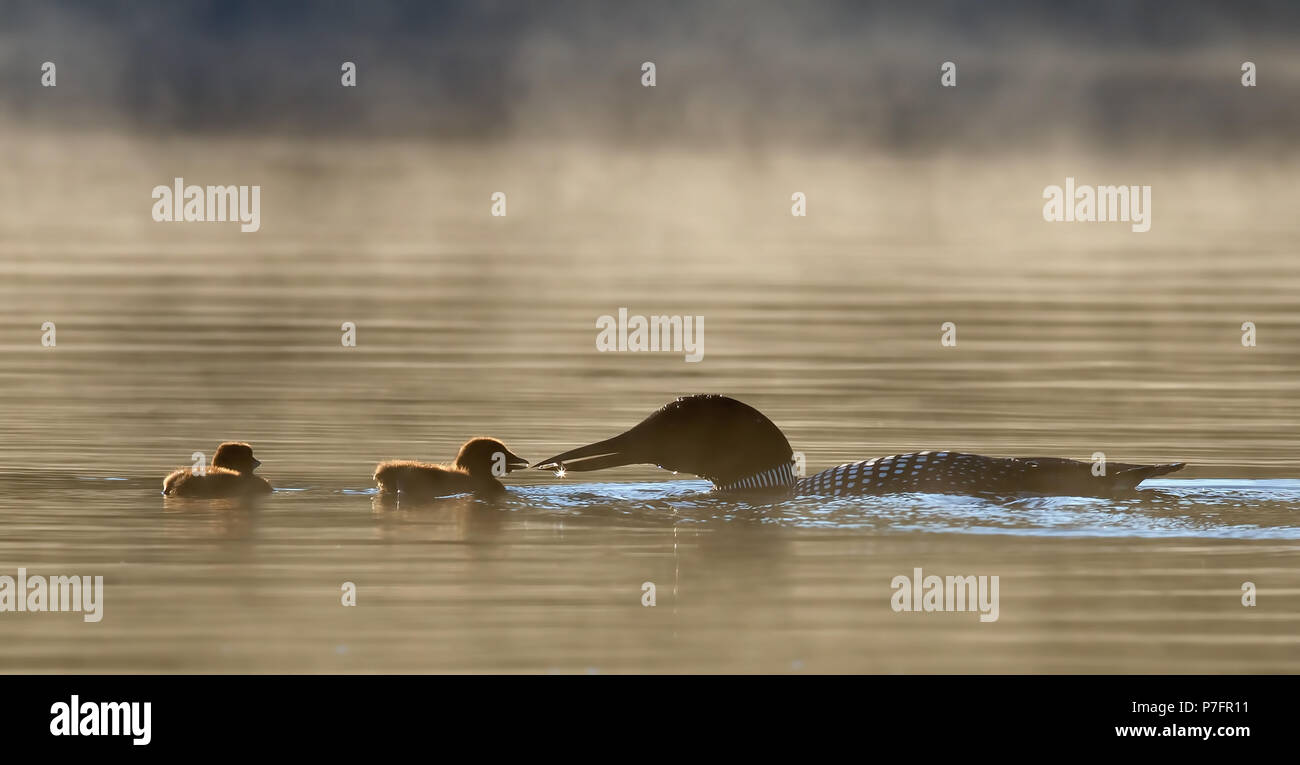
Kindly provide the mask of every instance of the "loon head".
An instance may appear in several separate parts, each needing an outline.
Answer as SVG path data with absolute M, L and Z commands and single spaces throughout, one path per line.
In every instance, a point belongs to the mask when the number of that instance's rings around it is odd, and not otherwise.
M 216 467 L 227 469 L 242 473 L 252 473 L 262 463 L 253 456 L 252 448 L 249 444 L 241 442 L 226 442 L 219 445 L 214 455 L 212 464 Z
M 494 475 L 493 468 L 499 465 L 508 473 L 528 466 L 528 461 L 512 453 L 503 443 L 496 439 L 483 437 L 469 439 L 461 448 L 455 460 L 455 465 L 472 476 L 485 477 Z
M 629 430 L 615 437 L 565 452 L 538 463 L 536 468 L 583 472 L 633 464 L 653 464 L 665 469 L 697 475 L 724 486 L 772 468 L 790 464 L 794 452 L 778 427 L 759 411 L 735 399 L 715 394 L 682 397 L 666 405 Z

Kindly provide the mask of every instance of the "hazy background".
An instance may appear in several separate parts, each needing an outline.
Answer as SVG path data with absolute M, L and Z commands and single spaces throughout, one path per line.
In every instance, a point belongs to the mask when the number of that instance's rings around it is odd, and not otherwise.
M 529 138 L 612 142 L 637 146 L 686 143 L 745 150 L 759 146 L 1018 151 L 1083 142 L 1091 148 L 1132 144 L 1168 150 L 1291 149 L 1300 101 L 1300 54 L 1294 45 L 1300 9 L 1290 2 L 764 2 L 488 2 L 374 2 L 0 3 L 5 22 L 0 31 L 0 110 L 5 118 L 43 127 L 111 127 L 150 136 L 175 133 L 278 135 L 404 136 L 481 141 Z M 57 91 L 45 91 L 29 73 L 44 60 L 56 60 L 61 78 Z M 340 89 L 339 66 L 346 59 L 359 64 L 361 88 Z M 1260 67 L 1258 90 L 1239 88 L 1240 64 L 1249 59 Z M 655 61 L 662 86 L 650 91 L 639 88 L 640 64 Z M 944 60 L 958 63 L 958 88 L 940 89 L 937 70 Z

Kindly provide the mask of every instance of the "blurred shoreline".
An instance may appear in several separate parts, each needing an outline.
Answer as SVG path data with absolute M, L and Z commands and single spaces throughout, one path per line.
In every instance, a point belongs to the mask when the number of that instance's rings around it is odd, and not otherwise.
M 1131 3 L 935 2 L 918 6 L 826 0 L 792 6 L 773 2 L 661 3 L 642 9 L 581 2 L 491 3 L 241 3 L 237 2 L 141 3 L 115 8 L 80 2 L 33 3 L 9 1 L 4 14 L 13 22 L 0 31 L 0 67 L 14 74 L 0 82 L 0 112 L 33 127 L 100 126 L 159 139 L 170 135 L 353 136 L 365 139 L 423 138 L 451 142 L 566 141 L 640 147 L 678 146 L 758 152 L 828 148 L 834 151 L 1001 153 L 1021 149 L 1156 153 L 1293 152 L 1300 115 L 1300 8 L 1292 3 Z M 39 66 L 46 60 L 58 64 L 58 87 L 41 88 Z M 348 60 L 358 65 L 357 88 L 340 87 L 340 64 Z M 1249 60 L 1258 67 L 1257 87 L 1241 87 L 1241 65 Z M 940 65 L 956 63 L 956 87 L 940 87 Z M 659 83 L 641 87 L 641 65 L 655 61 Z

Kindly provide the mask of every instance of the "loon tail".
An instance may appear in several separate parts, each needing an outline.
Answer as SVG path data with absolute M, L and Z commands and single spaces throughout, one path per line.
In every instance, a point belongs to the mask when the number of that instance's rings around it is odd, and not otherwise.
M 1139 483 L 1146 479 L 1179 471 L 1185 467 L 1187 463 L 1178 462 L 1153 465 L 1116 465 L 1119 469 L 1112 473 L 1115 480 L 1114 487 L 1115 491 L 1127 491 L 1136 489 Z

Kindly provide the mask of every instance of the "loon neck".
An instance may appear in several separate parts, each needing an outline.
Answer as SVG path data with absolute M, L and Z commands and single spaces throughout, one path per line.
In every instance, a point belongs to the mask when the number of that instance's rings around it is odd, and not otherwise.
M 728 491 L 783 488 L 793 488 L 796 483 L 792 462 L 784 462 L 776 466 L 755 473 L 747 477 L 724 484 L 716 484 L 716 491 Z

